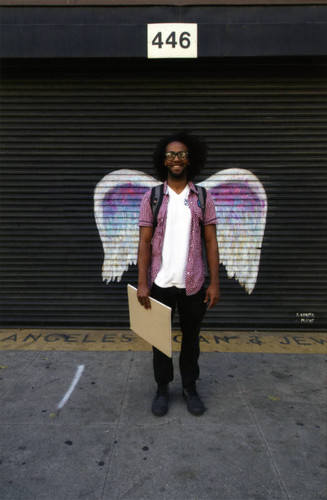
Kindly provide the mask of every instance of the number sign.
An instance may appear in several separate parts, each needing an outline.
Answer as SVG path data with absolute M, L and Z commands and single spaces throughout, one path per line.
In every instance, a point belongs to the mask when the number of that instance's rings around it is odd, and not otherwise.
M 163 24 L 148 24 L 148 58 L 197 58 L 197 24 L 173 23 L 165 23 Z

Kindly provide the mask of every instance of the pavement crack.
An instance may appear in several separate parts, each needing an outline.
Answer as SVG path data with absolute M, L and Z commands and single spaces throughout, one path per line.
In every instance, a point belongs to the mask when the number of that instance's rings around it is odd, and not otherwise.
M 101 497 L 102 500 L 106 499 L 105 493 L 107 482 L 109 477 L 113 454 L 115 447 L 115 442 L 117 442 L 120 427 L 121 417 L 125 400 L 130 374 L 131 368 L 133 364 L 133 354 L 130 360 L 128 372 L 126 376 L 126 379 L 122 397 L 121 402 L 119 413 L 113 439 L 112 440 L 112 445 L 110 454 L 108 460 L 108 464 L 102 492 Z
M 126 491 L 121 494 L 120 499 L 124 499 L 125 498 L 132 492 L 134 497 L 138 489 L 147 481 L 151 478 L 150 474 L 149 474 L 144 477 L 139 478 L 139 479 L 132 484 Z
M 258 433 L 265 447 L 266 453 L 270 460 L 274 470 L 279 482 L 280 486 L 284 493 L 287 500 L 290 500 L 286 487 L 283 480 L 273 456 L 268 443 L 264 436 L 264 434 L 259 423 L 257 419 L 254 411 L 252 407 L 240 382 L 237 381 L 237 385 L 246 403 L 248 411 L 254 423 Z

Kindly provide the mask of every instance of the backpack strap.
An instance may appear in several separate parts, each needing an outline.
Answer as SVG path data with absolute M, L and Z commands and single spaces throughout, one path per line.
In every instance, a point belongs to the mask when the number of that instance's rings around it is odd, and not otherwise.
M 161 185 L 156 186 L 151 189 L 150 204 L 152 212 L 153 218 L 153 227 L 155 228 L 157 225 L 157 218 L 161 204 L 162 204 L 163 196 L 164 184 L 159 184 Z M 203 186 L 195 185 L 197 192 L 198 199 L 198 203 L 202 211 L 202 214 L 203 224 L 205 211 L 207 192 Z
M 205 188 L 201 186 L 197 185 L 195 185 L 196 189 L 197 189 L 198 199 L 198 203 L 200 207 L 202 210 L 202 216 L 204 222 L 204 219 L 206 203 L 207 192 Z
M 200 222 L 201 230 L 202 250 L 202 254 L 205 267 L 205 275 L 209 277 L 209 272 L 207 260 L 206 256 L 206 252 L 204 236 L 204 222 L 205 212 L 207 193 L 206 189 L 204 187 L 197 185 L 195 185 L 198 195 L 198 205 L 201 207 L 202 211 L 202 219 Z
M 163 196 L 163 192 L 164 186 L 165 185 L 161 184 L 156 186 L 151 189 L 150 204 L 153 216 L 153 227 L 155 228 L 157 225 L 157 218 L 161 204 L 162 204 Z

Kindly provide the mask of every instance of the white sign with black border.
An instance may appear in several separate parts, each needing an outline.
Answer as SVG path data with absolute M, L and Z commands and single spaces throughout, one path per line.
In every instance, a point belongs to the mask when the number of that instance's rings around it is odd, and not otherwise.
M 148 24 L 147 27 L 148 54 L 148 58 L 197 58 L 197 23 L 162 23 L 160 24 Z

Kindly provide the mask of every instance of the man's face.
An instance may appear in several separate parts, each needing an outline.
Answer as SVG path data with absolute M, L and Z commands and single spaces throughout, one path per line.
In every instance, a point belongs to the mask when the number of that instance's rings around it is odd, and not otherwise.
M 176 141 L 168 144 L 165 151 L 166 155 L 168 154 L 165 158 L 164 163 L 168 170 L 168 175 L 173 178 L 178 179 L 182 178 L 187 177 L 187 168 L 189 164 L 189 158 L 187 157 L 188 149 L 186 145 L 180 142 Z M 175 155 L 168 153 L 180 153 L 180 158 L 177 154 Z

